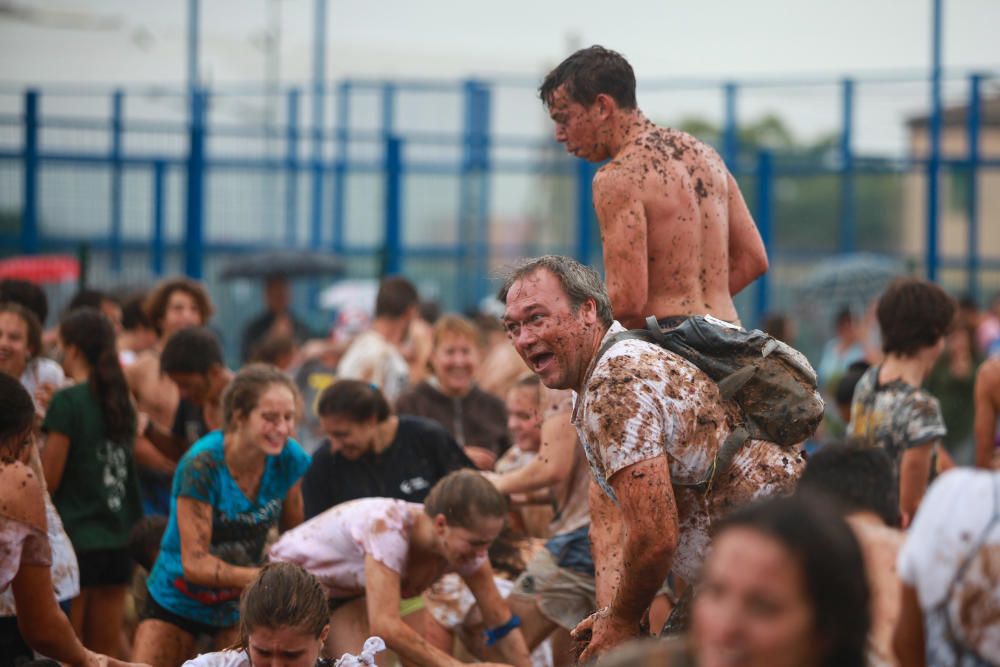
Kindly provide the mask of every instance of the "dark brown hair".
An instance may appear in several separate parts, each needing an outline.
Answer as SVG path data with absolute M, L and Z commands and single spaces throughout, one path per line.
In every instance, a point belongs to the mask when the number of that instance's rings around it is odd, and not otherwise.
M 572 100 L 585 106 L 592 105 L 600 93 L 612 97 L 621 109 L 633 109 L 637 106 L 635 93 L 636 83 L 633 68 L 621 54 L 597 45 L 575 51 L 546 76 L 539 89 L 539 96 L 545 105 L 549 107 L 553 95 L 560 86 L 564 85 L 567 96 Z
M 477 472 L 469 469 L 462 469 L 450 473 L 438 481 L 431 489 L 424 501 L 424 511 L 432 517 L 442 514 L 449 526 L 455 526 L 471 530 L 476 527 L 476 519 L 486 517 L 504 518 L 508 509 L 504 497 L 491 482 Z
M 254 580 L 243 590 L 240 601 L 240 641 L 236 647 L 249 651 L 249 636 L 257 627 L 272 628 L 289 627 L 318 639 L 329 622 L 327 597 L 319 581 L 299 565 L 288 562 L 272 562 L 265 565 Z
M 374 417 L 377 423 L 384 422 L 392 413 L 389 405 L 383 394 L 375 385 L 357 380 L 339 380 L 322 391 L 318 401 L 317 408 L 318 415 L 326 417 L 335 415 L 345 417 L 354 422 L 364 422 Z
M 391 276 L 383 279 L 379 285 L 374 312 L 375 317 L 385 317 L 398 318 L 404 315 L 409 308 L 419 304 L 418 292 L 412 283 L 406 278 L 399 276 Z
M 956 308 L 955 300 L 937 285 L 925 280 L 913 278 L 900 278 L 891 283 L 878 301 L 877 316 L 881 330 L 883 351 L 887 354 L 895 354 L 905 357 L 914 356 L 923 348 L 932 346 L 947 333 L 953 321 Z
M 168 303 L 171 296 L 175 291 L 181 291 L 191 296 L 202 317 L 202 324 L 206 324 L 214 313 L 214 308 L 206 290 L 201 283 L 186 277 L 176 277 L 163 280 L 155 286 L 146 299 L 144 306 L 145 312 L 151 324 L 158 335 L 162 335 L 162 321 L 165 316 Z
M 246 416 L 256 408 L 261 397 L 269 387 L 276 384 L 288 388 L 298 409 L 301 397 L 294 383 L 283 373 L 271 366 L 264 364 L 249 364 L 240 370 L 226 388 L 222 397 L 222 406 L 225 432 L 233 428 L 236 417 Z
M 19 456 L 23 446 L 34 425 L 35 409 L 34 404 L 30 395 L 18 379 L 0 372 L 0 459 L 6 462 L 15 459 Z
M 130 444 L 135 435 L 136 415 L 127 384 L 117 355 L 115 331 L 110 321 L 100 311 L 88 306 L 69 311 L 61 322 L 59 334 L 64 346 L 72 345 L 80 351 L 90 368 L 88 383 L 101 409 L 105 431 L 109 440 L 119 444 Z

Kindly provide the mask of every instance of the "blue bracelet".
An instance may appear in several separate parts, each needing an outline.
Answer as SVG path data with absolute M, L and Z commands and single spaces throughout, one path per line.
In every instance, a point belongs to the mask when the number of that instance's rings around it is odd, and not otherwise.
M 513 630 L 521 626 L 521 618 L 517 614 L 512 614 L 511 618 L 505 624 L 492 628 L 487 628 L 484 632 L 486 646 L 492 646 L 509 634 Z

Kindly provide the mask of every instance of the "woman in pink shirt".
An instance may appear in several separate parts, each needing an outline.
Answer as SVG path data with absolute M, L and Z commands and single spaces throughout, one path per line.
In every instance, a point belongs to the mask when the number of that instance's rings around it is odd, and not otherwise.
M 461 662 L 430 645 L 400 618 L 400 600 L 420 594 L 447 572 L 458 572 L 476 598 L 488 628 L 487 643 L 496 647 L 505 662 L 520 666 L 531 665 L 530 656 L 519 628 L 520 620 L 512 614 L 496 588 L 486 551 L 502 530 L 507 507 L 502 495 L 484 478 L 472 470 L 460 470 L 443 477 L 431 490 L 423 504 L 385 498 L 362 499 L 335 506 L 284 535 L 271 549 L 271 559 L 298 563 L 319 579 L 329 598 L 331 632 L 327 642 L 327 654 L 336 655 L 358 648 L 370 634 L 382 637 L 390 649 L 412 664 L 429 667 L 457 666 Z

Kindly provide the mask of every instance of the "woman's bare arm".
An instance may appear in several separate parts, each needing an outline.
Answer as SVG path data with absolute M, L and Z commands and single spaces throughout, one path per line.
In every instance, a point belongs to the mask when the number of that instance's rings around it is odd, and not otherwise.
M 181 558 L 184 577 L 192 583 L 204 586 L 224 588 L 242 588 L 249 584 L 258 574 L 260 568 L 235 566 L 228 563 L 211 554 L 210 550 L 212 529 L 212 507 L 206 503 L 190 498 L 181 496 L 177 498 L 177 522 L 181 544 Z

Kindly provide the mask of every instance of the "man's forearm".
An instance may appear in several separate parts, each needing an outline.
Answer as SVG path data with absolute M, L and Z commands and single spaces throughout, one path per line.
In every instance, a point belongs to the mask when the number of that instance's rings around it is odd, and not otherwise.
M 675 550 L 649 540 L 638 540 L 626 538 L 623 548 L 619 580 L 610 607 L 611 614 L 626 621 L 638 624 L 670 571 Z

